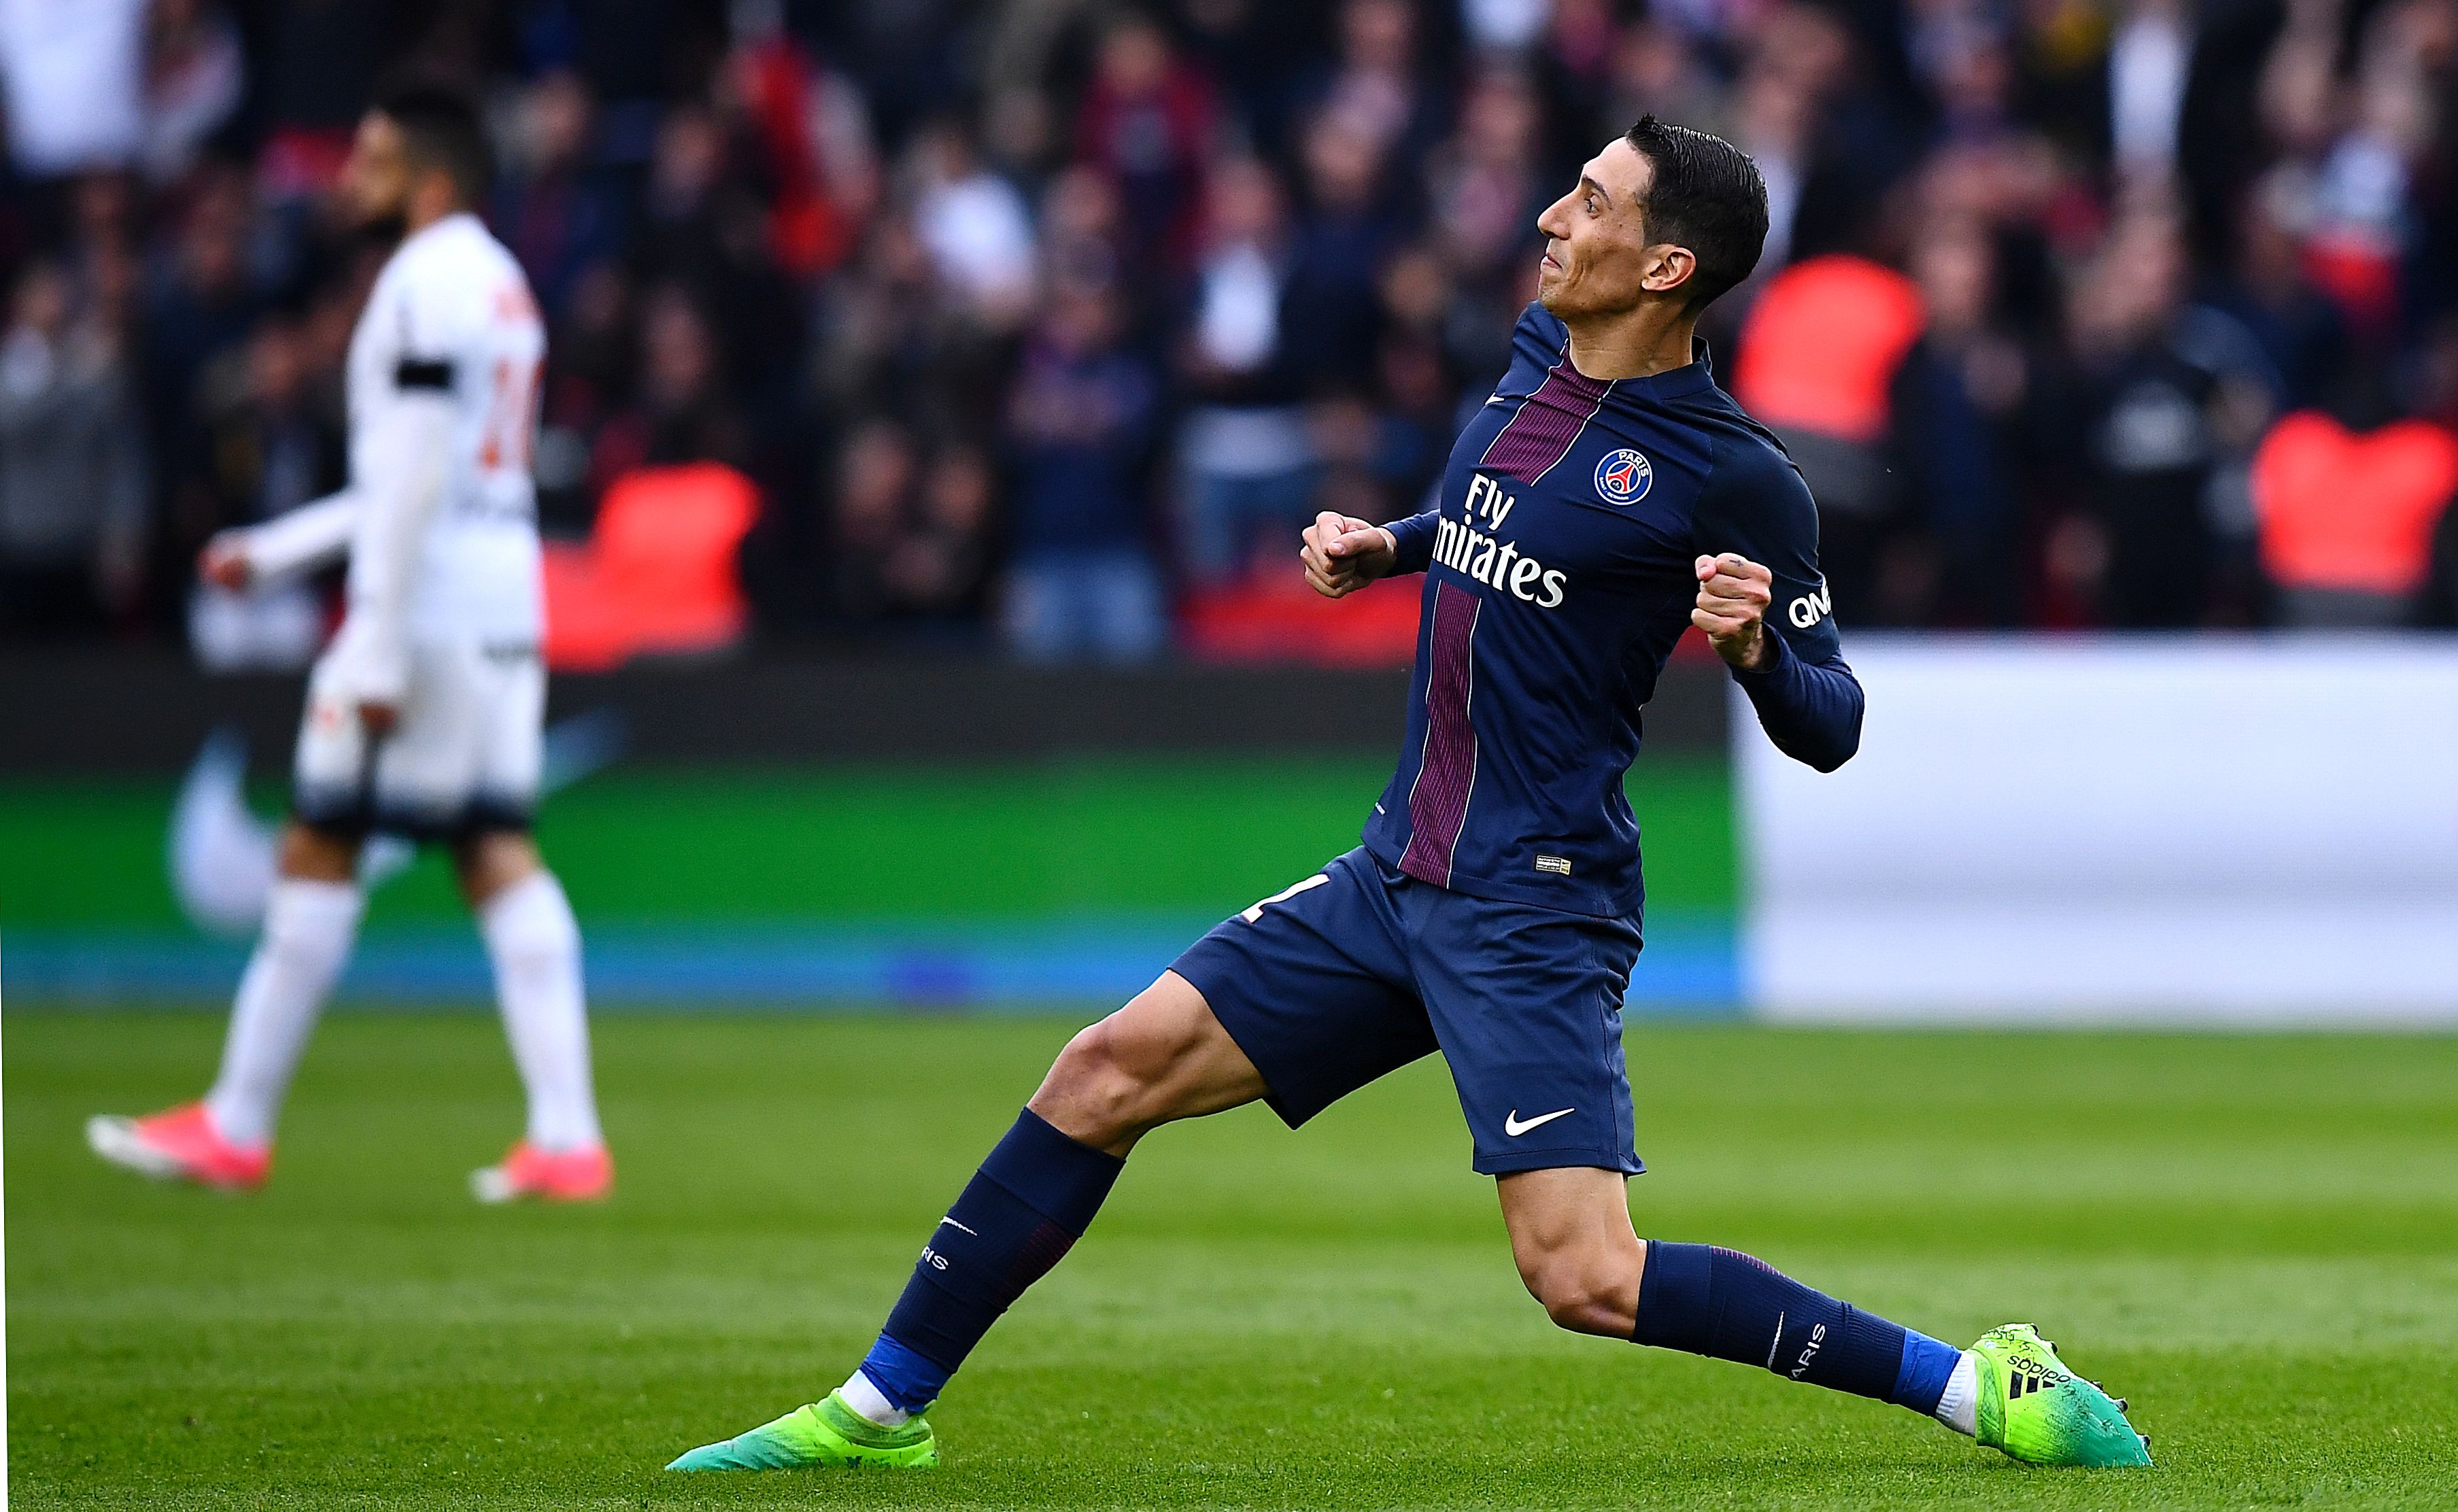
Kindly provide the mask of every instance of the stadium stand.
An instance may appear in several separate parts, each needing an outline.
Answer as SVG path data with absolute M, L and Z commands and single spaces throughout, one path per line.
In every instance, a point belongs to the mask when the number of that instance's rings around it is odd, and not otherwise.
M 1766 262 L 1710 324 L 1719 370 L 1783 429 L 1821 488 L 1847 620 L 1857 627 L 2218 627 L 2307 620 L 2246 502 L 2256 448 L 2283 415 L 2311 409 L 2363 435 L 2393 422 L 2458 426 L 2458 225 L 2448 8 L 2435 0 L 2300 7 L 1805 3 L 1160 4 L 1135 10 L 925 0 L 885 8 L 788 0 L 740 6 L 161 0 L 73 7 L 76 24 L 0 32 L 10 150 L 0 184 L 0 281 L 10 292 L 0 407 L 0 630 L 12 640 L 188 643 L 217 666 L 300 659 L 302 605 L 252 619 L 192 603 L 194 552 L 212 529 L 281 512 L 336 485 L 341 349 L 375 259 L 325 210 L 351 128 L 382 73 L 412 72 L 466 85 L 487 100 L 501 164 L 490 218 L 528 269 L 552 328 L 537 465 L 548 529 L 581 542 L 635 469 L 706 463 L 736 468 L 760 499 L 739 556 L 751 641 L 1021 651 L 1040 657 L 1315 654 L 1318 637 L 1255 630 L 1293 523 L 1320 506 L 1389 518 L 1415 508 L 1457 425 L 1500 371 L 1499 335 L 1530 290 L 1536 215 L 1585 155 L 1645 110 L 1733 134 L 1767 172 L 1775 217 Z M 1096 497 L 1107 540 L 1095 562 L 1058 503 Z M 2385 613 L 2430 621 L 2452 597 L 2430 574 Z M 2182 568 L 2155 583 L 2128 573 L 2146 555 Z M 1092 442 L 1052 418 L 1108 416 Z

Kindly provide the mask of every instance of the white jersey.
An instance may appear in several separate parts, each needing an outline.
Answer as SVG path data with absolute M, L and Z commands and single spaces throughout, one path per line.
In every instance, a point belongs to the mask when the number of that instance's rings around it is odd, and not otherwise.
M 440 219 L 405 239 L 383 268 L 352 336 L 347 371 L 352 493 L 364 499 L 376 491 L 367 444 L 388 408 L 406 395 L 448 397 L 454 416 L 442 490 L 409 575 L 401 633 L 411 643 L 470 642 L 506 650 L 537 646 L 543 622 L 531 458 L 545 339 L 542 323 L 522 269 L 474 215 L 460 213 Z M 358 597 L 361 564 L 353 553 L 351 595 Z

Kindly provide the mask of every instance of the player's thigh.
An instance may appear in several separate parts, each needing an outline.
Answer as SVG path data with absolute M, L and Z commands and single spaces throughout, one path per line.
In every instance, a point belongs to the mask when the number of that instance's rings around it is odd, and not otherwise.
M 468 808 L 475 789 L 486 735 L 490 689 L 484 656 L 475 646 L 454 643 L 411 646 L 409 675 L 394 730 L 377 742 L 372 765 L 374 819 L 383 828 L 429 839 L 457 833 L 466 825 Z
M 1316 874 L 1226 920 L 1181 955 L 1172 969 L 1195 987 L 1264 1079 L 1267 1103 L 1294 1129 L 1345 1094 L 1432 1051 L 1437 1045 L 1409 974 L 1407 952 L 1388 899 L 1389 881 L 1363 849 L 1343 855 Z
M 475 680 L 479 702 L 474 714 L 470 822 L 497 830 L 526 831 L 533 818 L 542 777 L 547 678 L 543 662 L 534 652 L 481 652 Z
M 1515 1251 L 1532 1258 L 1635 1240 L 1627 1202 L 1627 1175 L 1594 1166 L 1531 1170 L 1500 1175 L 1496 1182 L 1497 1198 Z
M 329 651 L 312 668 L 294 753 L 292 806 L 297 822 L 335 836 L 359 836 L 365 830 L 371 799 L 367 782 L 368 741 L 355 705 L 340 683 Z
M 1425 889 L 1406 899 L 1416 930 L 1413 946 L 1419 983 L 1474 1139 L 1474 1170 L 1489 1174 L 1587 1165 L 1632 1175 L 1644 1169 L 1633 1147 L 1633 1108 L 1622 1046 L 1621 1005 L 1640 941 L 1635 924 Z

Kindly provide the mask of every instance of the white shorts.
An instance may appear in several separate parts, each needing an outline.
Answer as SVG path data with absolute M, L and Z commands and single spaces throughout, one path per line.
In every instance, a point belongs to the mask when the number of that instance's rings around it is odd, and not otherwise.
M 334 692 L 329 651 L 311 674 L 295 759 L 293 811 L 303 823 L 349 833 L 377 829 L 422 839 L 445 838 L 482 829 L 526 829 L 533 812 L 541 768 L 546 672 L 534 650 L 489 651 L 473 643 L 412 645 L 406 692 L 394 731 L 369 742 L 352 703 Z

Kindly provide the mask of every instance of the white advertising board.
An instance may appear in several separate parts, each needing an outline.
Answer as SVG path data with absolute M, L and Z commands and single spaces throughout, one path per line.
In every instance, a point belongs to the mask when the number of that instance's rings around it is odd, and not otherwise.
M 1733 733 L 1745 860 L 1743 988 L 1762 1014 L 1780 1018 L 2018 1021 L 2458 1021 L 2458 642 L 2443 637 L 1906 638 L 1849 636 L 1845 650 L 1869 696 L 1860 755 L 1825 777 L 1774 752 L 1736 691 Z

